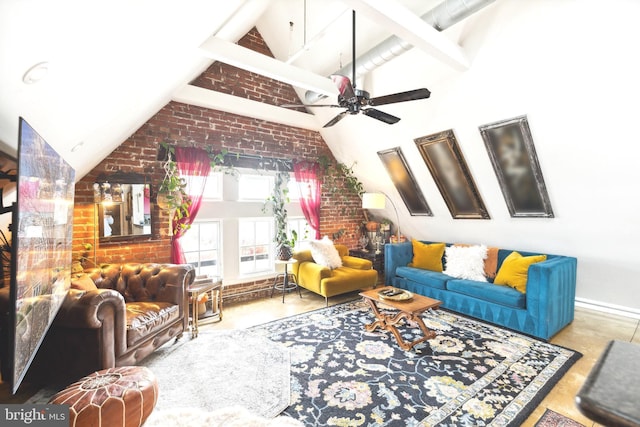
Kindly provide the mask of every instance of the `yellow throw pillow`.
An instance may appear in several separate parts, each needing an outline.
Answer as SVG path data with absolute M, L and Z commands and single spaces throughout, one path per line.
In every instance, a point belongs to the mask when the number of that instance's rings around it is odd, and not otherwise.
M 529 266 L 535 263 L 545 261 L 547 257 L 546 255 L 539 255 L 523 257 L 520 253 L 514 251 L 505 258 L 494 280 L 494 284 L 501 285 L 505 285 L 513 288 L 525 294 L 526 289 L 528 270 Z
M 445 249 L 445 243 L 425 244 L 414 239 L 412 239 L 413 251 L 413 261 L 407 266 L 439 272 L 443 272 L 442 259 Z

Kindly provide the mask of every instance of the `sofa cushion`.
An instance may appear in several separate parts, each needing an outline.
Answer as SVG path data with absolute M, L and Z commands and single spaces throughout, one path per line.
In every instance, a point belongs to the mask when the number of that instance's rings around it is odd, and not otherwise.
M 330 276 L 321 280 L 320 285 L 319 293 L 325 297 L 329 297 L 342 294 L 360 289 L 375 286 L 378 275 L 376 271 L 372 269 L 364 270 L 345 267 L 340 267 L 332 270 Z
M 414 239 L 412 240 L 413 252 L 413 258 L 412 262 L 408 264 L 408 266 L 437 272 L 443 272 L 442 259 L 445 249 L 445 243 L 440 243 L 426 244 Z
M 454 246 L 446 247 L 445 251 L 446 267 L 443 273 L 456 278 L 473 280 L 486 282 L 484 267 L 484 262 L 487 256 L 487 247 L 483 245 L 465 246 Z
M 493 283 L 499 285 L 505 285 L 514 288 L 522 293 L 526 293 L 526 286 L 528 275 L 528 269 L 531 264 L 544 261 L 547 259 L 546 255 L 539 255 L 523 257 L 520 253 L 514 251 L 504 260 Z
M 512 288 L 504 286 L 496 286 L 489 283 L 460 279 L 451 279 L 446 284 L 446 289 L 450 291 L 474 297 L 483 300 L 492 302 L 506 306 L 525 309 L 526 305 L 526 295 Z
M 500 248 L 494 247 L 487 247 L 487 255 L 484 261 L 484 274 L 487 279 L 491 279 L 495 278 L 497 270 L 498 264 L 498 257 Z M 452 246 L 459 247 L 468 247 L 474 245 L 462 243 L 456 243 Z
M 147 338 L 149 334 L 159 330 L 179 317 L 179 306 L 175 304 L 163 302 L 134 302 L 126 304 L 127 330 L 127 345 L 132 346 L 142 339 Z
M 446 289 L 446 282 L 454 278 L 439 272 L 410 267 L 398 267 L 396 270 L 396 275 L 418 283 L 439 289 Z
M 342 261 L 338 251 L 331 240 L 325 236 L 323 239 L 310 241 L 309 245 L 314 262 L 320 265 L 328 267 L 332 269 L 338 268 L 342 266 Z

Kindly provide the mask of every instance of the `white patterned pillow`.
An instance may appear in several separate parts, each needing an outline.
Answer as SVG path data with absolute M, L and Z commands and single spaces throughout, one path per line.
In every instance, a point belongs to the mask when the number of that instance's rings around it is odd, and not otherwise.
M 320 265 L 334 269 L 342 266 L 342 261 L 340 256 L 332 241 L 326 236 L 320 240 L 309 241 L 309 245 L 314 262 Z
M 487 256 L 487 248 L 485 245 L 467 246 L 451 246 L 446 248 L 445 253 L 446 268 L 443 273 L 456 278 L 487 282 L 484 270 L 484 261 Z

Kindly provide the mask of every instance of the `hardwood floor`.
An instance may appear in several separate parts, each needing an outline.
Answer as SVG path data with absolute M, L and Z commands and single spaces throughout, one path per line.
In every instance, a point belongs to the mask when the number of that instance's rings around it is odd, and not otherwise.
M 588 310 L 577 307 L 574 322 L 564 329 L 551 340 L 552 343 L 579 351 L 584 355 L 560 381 L 523 425 L 532 427 L 547 408 L 567 416 L 589 427 L 598 425 L 582 415 L 574 404 L 574 398 L 594 364 L 609 341 L 615 339 L 632 342 L 640 344 L 640 320 Z M 297 293 L 287 293 L 284 304 L 280 295 L 269 298 L 224 307 L 223 321 L 216 323 L 200 323 L 200 331 L 208 329 L 226 329 L 245 328 L 297 314 L 325 307 L 325 301 L 323 297 L 303 290 L 301 299 Z M 27 385 L 15 396 L 10 395 L 7 384 L 0 383 L 0 403 L 22 403 L 37 391 Z M 357 298 L 357 291 L 342 296 L 331 298 L 329 302 L 332 305 Z M 186 333 L 185 339 L 190 339 Z

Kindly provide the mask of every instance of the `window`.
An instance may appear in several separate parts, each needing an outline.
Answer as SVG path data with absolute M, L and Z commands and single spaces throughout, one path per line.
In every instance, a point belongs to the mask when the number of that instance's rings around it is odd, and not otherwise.
M 239 181 L 238 200 L 245 201 L 265 201 L 272 193 L 274 185 L 274 177 L 268 175 L 240 174 Z
M 294 180 L 296 179 L 291 178 L 288 183 L 288 194 L 289 200 L 293 202 L 298 201 L 299 201 L 300 197 L 300 190 L 298 182 Z
M 246 275 L 272 271 L 273 267 L 272 247 L 273 247 L 273 218 L 257 218 L 255 219 L 241 219 L 239 222 L 239 234 L 240 266 L 239 271 L 241 275 Z
M 287 222 L 287 232 L 290 237 L 293 230 L 297 233 L 297 240 L 295 249 L 298 250 L 306 248 L 306 243 L 312 239 L 309 224 L 305 218 L 292 218 L 290 217 Z
M 206 185 L 203 194 L 203 199 L 217 200 L 221 200 L 223 195 L 222 192 L 223 183 L 222 180 L 223 172 L 211 172 L 207 179 Z
M 209 221 L 207 222 L 194 223 L 188 231 L 182 238 L 182 245 L 187 262 L 195 267 L 197 275 L 209 275 L 220 276 L 222 275 L 220 259 L 220 221 Z
M 222 199 L 222 172 L 214 172 L 212 171 L 207 178 L 203 194 L 203 199 L 218 200 Z M 202 178 L 199 176 L 191 176 L 186 179 L 187 185 L 186 193 L 190 193 L 189 189 L 188 187 L 190 183 L 198 188 L 202 187 L 201 180 Z

